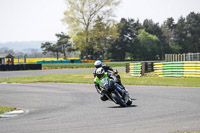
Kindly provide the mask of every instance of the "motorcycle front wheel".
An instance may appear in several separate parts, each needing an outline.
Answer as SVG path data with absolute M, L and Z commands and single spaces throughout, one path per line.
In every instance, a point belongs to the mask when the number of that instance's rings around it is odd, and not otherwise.
M 112 97 L 116 104 L 118 104 L 122 107 L 126 107 L 127 105 L 120 97 L 120 96 L 114 93 L 112 93 Z
M 129 107 L 132 103 L 132 100 L 128 100 L 128 102 L 126 103 Z

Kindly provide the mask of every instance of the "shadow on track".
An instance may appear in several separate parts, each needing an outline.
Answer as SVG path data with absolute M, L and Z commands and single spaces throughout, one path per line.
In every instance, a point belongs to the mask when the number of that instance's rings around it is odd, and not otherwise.
M 126 107 L 116 106 L 112 106 L 108 108 L 133 108 L 134 106 L 134 108 L 139 106 L 136 105 L 131 105 Z M 136 99 L 131 98 L 132 102 L 134 100 L 138 100 Z
M 112 106 L 108 108 L 134 108 L 139 106 L 136 105 L 131 105 L 126 107 L 116 106 Z
M 138 100 L 136 99 L 130 98 L 132 99 L 130 100 Z

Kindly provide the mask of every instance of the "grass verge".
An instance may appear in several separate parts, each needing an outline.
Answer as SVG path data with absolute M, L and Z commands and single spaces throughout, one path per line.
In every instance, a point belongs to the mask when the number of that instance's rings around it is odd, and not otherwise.
M 196 78 L 180 77 L 159 77 L 153 76 L 137 77 L 129 76 L 131 75 L 124 73 L 126 72 L 120 72 L 119 74 L 121 77 L 122 83 L 125 85 L 133 85 L 152 86 L 172 86 L 191 87 L 200 87 L 200 78 Z M 64 83 L 84 83 L 93 84 L 93 74 L 91 73 L 74 73 L 72 74 L 65 74 L 47 75 L 33 76 L 25 77 L 5 78 L 0 78 L 0 83 L 32 83 L 45 82 Z
M 42 64 L 42 69 L 59 69 L 74 68 L 94 68 L 94 63 L 62 63 L 60 64 Z M 125 67 L 126 62 L 106 62 L 102 64 L 106 64 L 113 67 Z
M 200 132 L 182 132 L 185 133 L 200 133 Z
M 11 111 L 15 110 L 16 108 L 9 107 L 1 106 L 0 107 L 0 114 Z

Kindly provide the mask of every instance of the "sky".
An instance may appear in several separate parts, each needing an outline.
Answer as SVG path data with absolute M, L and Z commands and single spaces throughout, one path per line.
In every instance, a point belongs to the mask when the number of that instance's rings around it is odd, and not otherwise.
M 56 41 L 57 39 L 55 35 L 56 33 L 67 32 L 67 25 L 63 24 L 61 20 L 64 16 L 64 12 L 67 8 L 64 0 L 0 0 L 0 43 L 12 42 L 29 41 Z M 145 19 L 151 19 L 155 22 L 162 24 L 167 18 L 172 17 L 177 21 L 180 16 L 186 17 L 190 12 L 200 13 L 200 0 L 123 0 L 122 2 L 115 12 L 116 16 L 116 20 L 118 21 L 122 18 L 132 18 L 136 20 L 139 19 L 141 23 Z

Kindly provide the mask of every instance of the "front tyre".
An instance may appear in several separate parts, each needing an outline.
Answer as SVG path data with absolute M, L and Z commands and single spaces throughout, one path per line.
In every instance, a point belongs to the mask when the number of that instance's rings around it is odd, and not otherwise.
M 116 104 L 118 104 L 122 107 L 126 107 L 127 105 L 120 97 L 120 96 L 114 93 L 112 93 L 112 97 Z
M 130 106 L 132 104 L 132 100 L 129 99 L 127 103 L 126 102 L 127 106 Z

